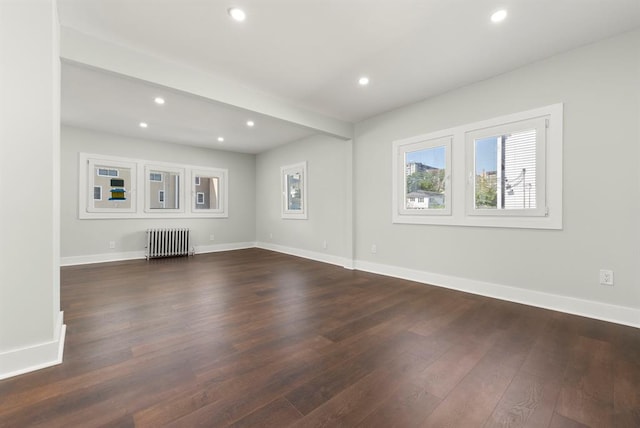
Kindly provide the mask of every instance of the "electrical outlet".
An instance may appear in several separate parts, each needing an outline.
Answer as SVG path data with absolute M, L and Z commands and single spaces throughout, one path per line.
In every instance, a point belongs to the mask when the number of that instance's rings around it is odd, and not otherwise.
M 210 241 L 214 241 L 215 237 L 213 233 L 211 234 L 210 235 Z
M 115 241 L 109 241 L 109 248 L 111 249 L 115 249 L 116 245 Z
M 372 244 L 371 248 L 371 252 L 372 254 L 376 254 L 377 252 L 377 246 L 376 244 Z
M 601 285 L 614 286 L 614 281 L 613 272 L 614 271 L 610 270 L 601 269 L 599 274 L 600 282 Z
M 327 240 L 324 240 L 323 243 L 323 249 L 327 249 L 328 247 L 328 245 Z

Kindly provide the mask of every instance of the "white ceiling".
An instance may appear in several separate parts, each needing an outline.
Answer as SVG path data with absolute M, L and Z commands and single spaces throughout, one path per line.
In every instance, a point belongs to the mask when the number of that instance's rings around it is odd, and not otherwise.
M 294 124 L 252 112 L 228 106 L 217 102 L 131 78 L 63 61 L 62 70 L 62 107 L 61 119 L 64 124 L 138 138 L 248 153 L 256 153 L 312 135 L 314 131 Z M 165 105 L 158 105 L 153 101 L 158 96 L 165 100 Z M 139 122 L 147 122 L 148 128 L 140 128 Z M 254 121 L 254 127 L 247 127 L 247 120 Z M 217 137 L 224 137 L 224 142 L 218 142 Z
M 497 75 L 570 49 L 640 27 L 640 0 L 213 0 L 58 0 L 61 25 L 93 37 L 202 70 L 231 82 L 256 90 L 306 110 L 350 122 L 354 122 Z M 125 133 L 129 125 L 140 121 L 153 86 L 135 81 L 66 65 L 63 71 L 63 121 Z M 187 110 L 173 109 L 155 113 L 164 126 L 146 134 L 156 139 L 204 144 L 216 135 L 222 125 L 245 116 L 247 112 L 224 112 L 225 106 L 175 92 Z M 255 152 L 304 136 L 310 130 L 274 119 L 272 134 L 264 134 L 264 147 L 242 131 L 237 137 L 247 146 L 228 149 Z M 242 23 L 232 21 L 227 14 L 229 6 L 240 6 L 247 12 L 247 20 Z M 508 18 L 498 25 L 490 22 L 489 15 L 502 6 L 508 10 Z M 356 82 L 363 73 L 371 78 L 369 87 L 359 87 Z M 115 93 L 126 94 L 127 105 L 122 103 Z M 89 92 L 100 90 L 105 97 L 95 98 Z M 146 97 L 144 101 L 135 101 L 135 96 Z

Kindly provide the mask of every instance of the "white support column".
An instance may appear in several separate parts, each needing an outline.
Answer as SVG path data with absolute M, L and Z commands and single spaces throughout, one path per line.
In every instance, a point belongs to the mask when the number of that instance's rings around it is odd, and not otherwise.
M 60 310 L 59 259 L 60 231 L 60 187 L 59 183 L 60 123 L 60 84 L 59 27 L 56 0 L 0 0 L 0 195 L 2 202 L 0 212 L 0 379 L 56 364 L 61 362 L 65 328 Z

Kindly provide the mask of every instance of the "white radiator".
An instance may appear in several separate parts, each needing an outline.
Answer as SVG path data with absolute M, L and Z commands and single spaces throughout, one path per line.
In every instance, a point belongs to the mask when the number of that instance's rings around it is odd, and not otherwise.
M 190 253 L 190 230 L 187 228 L 157 228 L 155 229 L 147 229 L 146 234 L 146 256 L 147 260 L 151 258 L 181 256 L 188 256 Z

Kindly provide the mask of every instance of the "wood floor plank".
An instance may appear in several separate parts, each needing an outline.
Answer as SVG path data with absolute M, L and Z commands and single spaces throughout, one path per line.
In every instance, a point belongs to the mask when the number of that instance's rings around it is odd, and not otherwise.
M 613 365 L 611 343 L 580 336 L 577 340 L 573 350 L 573 355 L 565 373 L 556 409 L 557 413 L 568 418 L 586 425 L 605 428 L 613 426 Z
M 619 427 L 640 427 L 640 360 L 630 359 L 628 355 L 622 356 L 621 354 L 616 360 L 614 364 L 614 426 Z
M 487 421 L 508 387 L 519 370 L 519 365 L 513 362 L 513 356 L 507 353 L 500 352 L 492 353 L 487 352 L 468 374 L 455 387 L 426 419 L 421 425 L 425 427 L 459 427 L 483 426 Z
M 487 422 L 484 426 L 493 428 L 502 427 L 523 427 L 533 428 L 549 426 L 553 415 L 560 388 L 560 382 L 548 380 L 521 371 L 513 380 Z
M 440 398 L 446 397 L 449 393 L 473 368 L 478 363 L 491 347 L 491 343 L 480 343 L 471 340 L 461 342 L 451 348 L 434 362 L 422 373 L 413 381 L 421 385 L 427 392 Z
M 438 405 L 441 401 L 441 399 L 429 393 L 421 386 L 417 385 L 409 381 L 400 384 L 396 390 L 362 421 L 356 426 L 364 428 L 390 428 L 397 427 L 401 428 L 418 426 Z
M 417 374 L 423 371 L 428 362 L 420 358 L 406 353 L 392 358 L 388 363 L 374 370 L 363 378 L 318 407 L 295 424 L 297 428 L 308 427 L 334 427 L 338 426 L 349 427 L 355 426 L 373 412 L 376 408 L 399 388 L 401 384 L 407 382 Z
M 282 427 L 289 426 L 303 417 L 289 401 L 281 397 L 231 424 L 230 427 L 236 428 L 265 427 Z
M 183 258 L 146 261 L 140 260 L 61 268 L 61 305 L 68 326 L 63 364 L 0 381 L 0 427 L 130 427 L 255 426 L 284 428 L 288 426 L 433 427 L 441 426 L 640 427 L 640 330 L 369 273 L 352 270 L 259 249 L 248 249 Z

